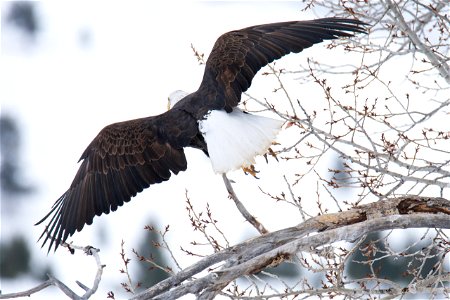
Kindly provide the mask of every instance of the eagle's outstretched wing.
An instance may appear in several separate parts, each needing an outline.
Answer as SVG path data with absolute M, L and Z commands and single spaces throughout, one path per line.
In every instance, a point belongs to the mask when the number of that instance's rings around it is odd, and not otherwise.
M 203 80 L 198 90 L 184 98 L 170 110 L 162 115 L 112 124 L 104 128 L 86 149 L 81 157 L 82 163 L 70 188 L 56 201 L 51 210 L 37 225 L 51 218 L 41 238 L 44 238 L 43 245 L 50 240 L 49 251 L 54 244 L 55 249 L 70 236 L 83 228 L 84 224 L 91 224 L 95 215 L 99 215 L 115 210 L 149 185 L 168 180 L 170 176 L 186 169 L 187 165 L 183 147 L 192 146 L 207 151 L 205 142 L 199 131 L 197 121 L 201 121 L 211 109 L 225 109 L 228 113 L 239 103 L 242 92 L 248 89 L 254 76 L 263 66 L 291 52 L 297 53 L 308 47 L 327 39 L 333 39 L 343 36 L 352 36 L 351 32 L 364 32 L 363 23 L 357 20 L 334 18 L 326 18 L 309 21 L 294 21 L 254 26 L 226 33 L 218 38 L 207 61 Z
M 355 19 L 332 18 L 324 18 L 307 21 L 293 21 L 253 26 L 223 34 L 217 40 L 206 63 L 204 77 L 199 90 L 207 90 L 210 102 L 210 106 L 216 109 L 219 104 L 228 112 L 239 103 L 242 93 L 250 87 L 252 79 L 258 71 L 269 63 L 290 53 L 297 53 L 317 43 L 327 40 L 351 36 L 353 32 L 365 33 L 364 23 Z
M 198 133 L 197 123 L 192 117 L 178 110 L 171 110 L 161 115 L 117 123 L 105 127 L 90 144 L 81 156 L 82 163 L 69 189 L 56 201 L 51 210 L 37 225 L 50 218 L 49 222 L 40 238 L 44 238 L 42 246 L 50 240 L 49 251 L 54 244 L 55 249 L 70 236 L 82 229 L 85 224 L 91 224 L 95 215 L 99 216 L 103 213 L 107 214 L 127 202 L 139 192 L 153 184 L 168 180 L 171 174 L 186 170 L 187 166 L 186 158 L 182 147 L 188 146 Z

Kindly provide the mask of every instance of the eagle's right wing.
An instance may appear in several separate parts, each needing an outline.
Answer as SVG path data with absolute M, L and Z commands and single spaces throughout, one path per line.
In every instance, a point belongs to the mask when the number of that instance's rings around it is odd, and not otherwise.
M 153 184 L 168 180 L 171 174 L 186 170 L 187 164 L 183 149 L 198 132 L 197 124 L 193 118 L 177 110 L 171 110 L 161 115 L 116 123 L 105 127 L 90 144 L 81 156 L 82 163 L 69 189 L 57 200 L 48 214 L 35 225 L 40 224 L 50 217 L 50 220 L 40 238 L 44 238 L 43 245 L 50 240 L 49 251 L 54 244 L 55 251 L 61 242 L 65 242 L 68 237 L 81 230 L 85 224 L 91 224 L 95 215 L 99 216 L 103 213 L 114 211 L 138 193 Z

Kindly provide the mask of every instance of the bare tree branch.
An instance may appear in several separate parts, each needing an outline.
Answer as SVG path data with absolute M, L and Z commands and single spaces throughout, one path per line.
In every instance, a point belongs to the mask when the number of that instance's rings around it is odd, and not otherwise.
M 296 226 L 270 233 L 231 247 L 201 260 L 187 269 L 161 282 L 141 293 L 136 295 L 131 299 L 175 299 L 187 294 L 195 294 L 200 299 L 212 299 L 222 291 L 224 287 L 234 280 L 242 276 L 254 274 L 268 267 L 278 265 L 283 261 L 292 259 L 298 252 L 305 252 L 320 255 L 322 247 L 341 241 L 354 242 L 367 233 L 384 230 L 412 228 L 441 228 L 450 229 L 450 201 L 442 198 L 430 198 L 410 196 L 405 196 L 360 206 L 345 212 L 323 215 L 310 219 Z M 221 268 L 197 279 L 186 281 L 202 271 L 207 271 L 210 266 L 222 263 Z M 300 289 L 295 294 L 310 293 Z M 448 278 L 446 274 L 441 280 Z
M 450 68 L 447 63 L 448 57 L 447 59 L 443 59 L 431 51 L 430 47 L 426 46 L 419 38 L 415 32 L 410 28 L 404 18 L 402 13 L 399 9 L 397 4 L 395 4 L 390 0 L 385 0 L 388 8 L 393 14 L 393 19 L 395 19 L 402 30 L 407 33 L 407 34 L 410 39 L 414 44 L 430 61 L 437 70 L 439 70 L 440 75 L 445 79 L 448 84 L 450 84 Z M 434 10 L 438 10 L 442 8 L 445 4 L 441 2 Z
M 261 234 L 265 234 L 269 232 L 253 215 L 251 215 L 239 199 L 234 191 L 233 187 L 232 187 L 231 183 L 227 177 L 226 174 L 223 174 L 222 177 L 230 197 L 235 203 L 236 206 L 243 217 Z
M 42 283 L 35 287 L 25 291 L 13 293 L 5 294 L 0 294 L 0 299 L 10 299 L 15 298 L 28 297 L 50 286 L 55 285 L 52 279 L 48 279 L 48 280 Z
M 97 291 L 105 265 L 101 264 L 100 258 L 98 253 L 100 250 L 90 246 L 83 247 L 70 244 L 64 244 L 61 246 L 67 247 L 73 251 L 72 249 L 83 250 L 86 255 L 90 255 L 94 256 L 97 266 L 97 272 L 93 284 L 92 288 L 89 288 L 80 282 L 76 281 L 81 288 L 85 290 L 85 293 L 81 296 L 79 296 L 63 283 L 56 278 L 48 274 L 49 279 L 43 283 L 35 287 L 25 291 L 21 292 L 6 294 L 0 294 L 0 299 L 7 299 L 23 297 L 28 297 L 50 286 L 55 286 L 59 288 L 65 295 L 71 299 L 83 300 L 88 299 Z

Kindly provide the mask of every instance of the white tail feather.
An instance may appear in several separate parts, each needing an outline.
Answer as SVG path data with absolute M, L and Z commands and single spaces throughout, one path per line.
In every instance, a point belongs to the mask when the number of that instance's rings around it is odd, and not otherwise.
M 238 109 L 234 109 L 230 114 L 222 110 L 214 110 L 210 112 L 205 120 L 199 121 L 199 127 L 206 142 L 213 169 L 217 173 L 223 173 L 243 167 L 248 166 L 255 163 L 254 158 L 258 155 L 265 153 L 275 139 L 284 122 L 282 121 L 260 116 L 245 113 Z

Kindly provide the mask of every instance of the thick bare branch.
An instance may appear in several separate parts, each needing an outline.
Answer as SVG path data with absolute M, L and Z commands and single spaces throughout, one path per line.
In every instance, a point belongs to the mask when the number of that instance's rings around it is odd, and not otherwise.
M 412 196 L 405 196 L 360 206 L 345 212 L 323 215 L 310 219 L 296 226 L 267 234 L 234 246 L 203 259 L 189 268 L 141 293 L 131 299 L 173 299 L 188 294 L 195 294 L 201 299 L 213 299 L 226 286 L 234 280 L 242 276 L 257 273 L 268 267 L 275 266 L 286 260 L 291 260 L 299 251 L 319 255 L 322 247 L 341 241 L 353 242 L 367 233 L 384 230 L 411 228 L 441 228 L 450 229 L 450 201 L 442 198 L 428 198 Z M 218 270 L 188 282 L 185 280 L 218 263 L 222 263 L 222 267 Z M 303 293 L 299 289 L 298 294 Z

